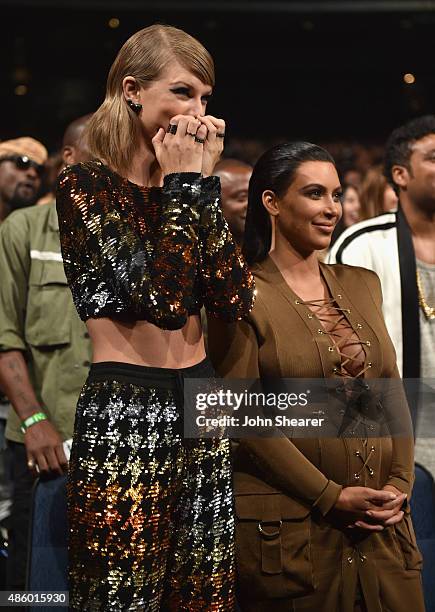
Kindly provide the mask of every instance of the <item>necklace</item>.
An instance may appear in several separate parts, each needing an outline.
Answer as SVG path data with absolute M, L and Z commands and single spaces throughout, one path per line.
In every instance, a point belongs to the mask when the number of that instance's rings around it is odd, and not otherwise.
M 423 291 L 422 286 L 420 275 L 418 269 L 416 273 L 416 277 L 418 292 L 419 303 L 424 313 L 425 317 L 429 320 L 435 320 L 435 307 L 431 307 L 426 301 Z

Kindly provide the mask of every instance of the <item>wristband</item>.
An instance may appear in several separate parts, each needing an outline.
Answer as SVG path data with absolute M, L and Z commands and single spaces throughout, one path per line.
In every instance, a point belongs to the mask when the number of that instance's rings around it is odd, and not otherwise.
M 20 426 L 21 431 L 23 434 L 33 425 L 39 422 L 47 419 L 47 415 L 45 413 L 41 412 L 37 412 L 21 422 L 21 428 Z

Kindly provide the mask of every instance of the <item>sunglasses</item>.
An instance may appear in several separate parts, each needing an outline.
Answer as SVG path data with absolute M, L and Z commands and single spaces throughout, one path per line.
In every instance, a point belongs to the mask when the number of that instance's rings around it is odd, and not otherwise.
M 1 157 L 0 161 L 10 161 L 14 162 L 17 168 L 21 170 L 26 170 L 33 167 L 40 177 L 44 171 L 44 165 L 37 163 L 31 159 L 27 156 L 23 155 L 11 155 L 13 156 Z

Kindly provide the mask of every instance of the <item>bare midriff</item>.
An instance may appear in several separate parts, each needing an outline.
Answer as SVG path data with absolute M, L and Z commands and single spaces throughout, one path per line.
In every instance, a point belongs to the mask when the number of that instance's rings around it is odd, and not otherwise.
M 200 319 L 199 315 L 191 315 L 183 328 L 178 330 L 164 330 L 146 321 L 123 322 L 109 318 L 89 319 L 86 323 L 88 331 L 92 341 L 94 363 L 112 361 L 146 366 L 176 369 L 189 367 L 201 362 L 206 356 Z

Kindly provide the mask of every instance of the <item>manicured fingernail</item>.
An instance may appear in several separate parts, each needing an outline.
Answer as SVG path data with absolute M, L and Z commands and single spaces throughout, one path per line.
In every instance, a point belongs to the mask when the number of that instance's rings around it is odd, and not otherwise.
M 366 511 L 366 514 L 369 516 L 373 516 L 373 513 L 370 511 Z

